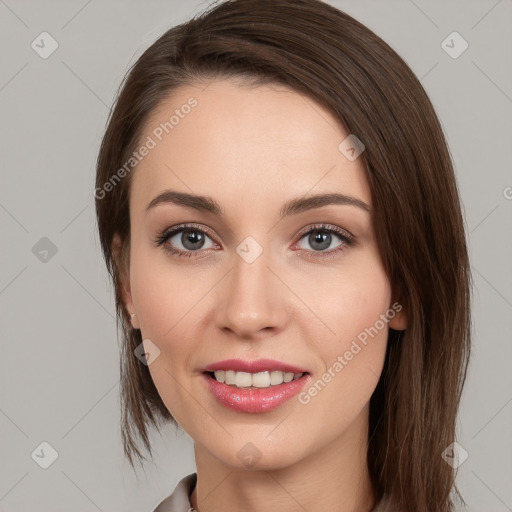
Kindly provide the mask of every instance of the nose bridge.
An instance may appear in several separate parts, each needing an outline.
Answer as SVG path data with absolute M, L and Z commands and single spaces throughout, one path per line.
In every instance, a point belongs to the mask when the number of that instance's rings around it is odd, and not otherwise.
M 236 253 L 233 258 L 233 267 L 223 286 L 218 304 L 219 312 L 218 319 L 220 328 L 229 328 L 241 336 L 249 336 L 269 327 L 279 327 L 283 319 L 282 315 L 284 311 L 283 302 L 284 298 L 279 290 L 280 284 L 273 273 L 268 267 L 272 267 L 272 257 L 270 249 L 263 247 L 253 237 L 247 237 L 236 247 Z

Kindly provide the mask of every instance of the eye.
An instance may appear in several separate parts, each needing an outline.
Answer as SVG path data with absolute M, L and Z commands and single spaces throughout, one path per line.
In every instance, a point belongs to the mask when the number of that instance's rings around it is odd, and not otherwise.
M 215 244 L 208 245 L 208 239 L 212 242 L 211 238 L 204 229 L 200 229 L 194 225 L 181 225 L 166 230 L 158 235 L 154 242 L 156 246 L 163 246 L 166 251 L 181 257 L 192 257 L 196 253 L 204 249 L 209 249 L 215 246 Z
M 200 257 L 195 254 L 205 251 L 219 246 L 212 241 L 213 234 L 209 235 L 210 229 L 200 228 L 193 224 L 180 225 L 167 229 L 160 233 L 154 241 L 155 245 L 159 247 L 161 246 L 170 253 L 179 257 Z M 310 227 L 305 231 L 299 233 L 299 242 L 305 239 L 312 249 L 312 250 L 299 246 L 299 250 L 304 251 L 310 255 L 329 256 L 338 251 L 344 250 L 346 247 L 354 245 L 355 241 L 355 237 L 346 231 L 334 225 L 322 224 L 318 224 Z M 331 247 L 336 238 L 342 242 L 334 248 Z M 210 245 L 207 244 L 210 239 Z
M 354 245 L 354 236 L 342 229 L 335 226 L 320 224 L 311 227 L 305 232 L 301 233 L 299 242 L 304 239 L 308 245 L 312 248 L 312 251 L 306 248 L 299 246 L 301 250 L 306 250 L 307 252 L 320 253 L 328 253 L 329 255 L 336 251 L 345 249 L 348 246 Z M 342 242 L 334 248 L 332 248 L 332 244 L 336 242 L 336 238 Z

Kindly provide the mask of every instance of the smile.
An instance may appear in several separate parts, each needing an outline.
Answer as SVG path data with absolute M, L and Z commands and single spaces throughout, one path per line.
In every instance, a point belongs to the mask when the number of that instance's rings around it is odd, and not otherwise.
M 276 386 L 296 380 L 303 376 L 305 373 L 299 373 L 295 374 L 291 372 L 273 371 L 266 371 L 254 373 L 250 373 L 241 371 L 227 370 L 219 370 L 214 372 L 207 372 L 219 382 L 239 388 L 267 388 L 272 386 Z
M 203 372 L 202 376 L 207 388 L 216 401 L 227 408 L 238 412 L 251 413 L 260 413 L 272 411 L 298 394 L 312 378 L 309 373 L 298 374 L 279 372 L 259 372 L 255 374 L 226 370 L 223 375 L 224 379 L 230 381 L 234 378 L 236 384 L 228 384 L 217 379 L 214 372 Z M 282 383 L 265 385 L 271 378 L 274 373 L 274 383 L 282 379 Z M 237 382 L 246 385 L 238 387 Z M 256 386 L 259 380 L 261 387 Z M 222 373 L 218 376 L 222 378 Z

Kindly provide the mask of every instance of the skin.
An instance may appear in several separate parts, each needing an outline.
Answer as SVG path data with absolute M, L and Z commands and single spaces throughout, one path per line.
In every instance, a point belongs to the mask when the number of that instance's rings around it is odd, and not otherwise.
M 160 349 L 160 354 L 148 368 L 163 401 L 177 422 L 194 440 L 198 482 L 191 499 L 193 507 L 200 512 L 232 510 L 297 512 L 370 511 L 375 503 L 366 462 L 369 402 L 383 367 L 389 325 L 398 331 L 407 327 L 403 309 L 308 403 L 302 405 L 295 397 L 273 411 L 257 414 L 235 412 L 218 403 L 204 384 L 200 369 L 208 364 L 228 358 L 273 358 L 309 370 L 313 383 L 351 346 L 351 342 L 394 304 L 390 284 L 382 266 L 370 213 L 352 205 L 327 205 L 278 220 L 279 210 L 287 200 L 315 194 L 337 192 L 355 197 L 371 206 L 371 195 L 361 158 L 350 162 L 337 148 L 349 134 L 334 117 L 311 99 L 281 85 L 250 87 L 229 79 L 179 88 L 151 114 L 141 141 L 193 95 L 199 104 L 140 162 L 134 172 L 130 196 L 131 247 L 129 268 L 124 281 L 124 302 L 129 313 L 136 313 L 131 325 Z M 169 203 L 144 211 L 149 202 L 165 189 L 211 196 L 225 209 L 226 218 Z M 181 234 L 174 235 L 166 243 L 193 254 L 191 258 L 175 256 L 152 242 L 166 228 L 190 221 L 210 229 L 214 236 L 206 233 L 203 246 L 184 246 Z M 347 230 L 356 240 L 353 246 L 346 245 L 334 232 L 324 248 L 307 234 L 298 237 L 299 231 L 320 222 Z M 238 255 L 235 248 L 249 235 L 263 248 L 263 252 L 251 265 Z M 262 457 L 249 469 L 236 453 L 250 441 Z

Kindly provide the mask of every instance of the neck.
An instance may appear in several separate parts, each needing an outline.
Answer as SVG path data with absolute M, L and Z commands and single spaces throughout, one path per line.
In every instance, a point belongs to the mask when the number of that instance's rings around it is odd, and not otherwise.
M 203 446 L 196 443 L 194 447 L 197 470 L 197 484 L 191 496 L 191 503 L 194 509 L 199 512 L 239 510 L 250 512 L 266 512 L 270 510 L 278 510 L 282 512 L 295 512 L 300 509 L 310 512 L 324 512 L 329 509 L 339 512 L 370 512 L 374 505 L 374 495 L 366 460 L 368 429 L 367 424 L 368 412 L 365 408 L 360 418 L 339 437 L 290 465 L 278 468 L 266 467 L 260 470 L 235 468 L 227 465 L 213 455 Z

